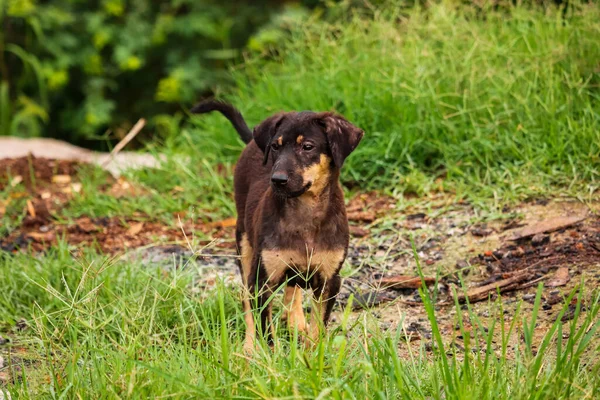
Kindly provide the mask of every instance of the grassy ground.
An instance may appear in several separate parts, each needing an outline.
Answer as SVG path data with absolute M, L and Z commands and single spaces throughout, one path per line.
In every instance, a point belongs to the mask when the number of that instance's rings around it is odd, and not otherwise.
M 252 358 L 242 352 L 243 324 L 237 291 L 221 286 L 207 293 L 190 291 L 194 270 L 153 271 L 131 264 L 92 254 L 75 261 L 64 248 L 59 247 L 41 259 L 24 256 L 0 258 L 0 279 L 3 283 L 0 319 L 8 322 L 22 315 L 28 323 L 13 329 L 14 345 L 9 356 L 13 366 L 3 372 L 22 377 L 18 384 L 7 389 L 20 398 L 106 398 L 403 398 L 490 398 L 596 398 L 600 393 L 598 353 L 590 344 L 598 330 L 599 295 L 594 293 L 585 313 L 580 314 L 581 304 L 577 305 L 577 317 L 563 328 L 559 315 L 557 321 L 539 342 L 533 340 L 540 294 L 533 316 L 511 315 L 508 322 L 481 326 L 476 315 L 467 309 L 458 313 L 457 322 L 465 339 L 465 348 L 444 345 L 436 323 L 434 305 L 423 296 L 433 330 L 433 353 L 426 352 L 424 346 L 408 345 L 403 330 L 383 332 L 369 314 L 350 319 L 347 313 L 315 350 L 304 350 L 282 332 L 273 352 L 265 346 Z M 492 337 L 500 332 L 502 351 L 492 352 Z M 503 320 L 502 302 L 490 308 Z M 13 273 L 12 265 L 19 265 L 19 273 Z M 466 319 L 473 328 L 465 329 Z M 508 339 L 522 335 L 522 340 Z
M 598 331 L 599 294 L 584 283 L 564 301 L 564 311 L 577 298 L 577 315 L 568 323 L 557 322 L 540 338 L 534 339 L 536 313 L 504 316 L 501 302 L 490 304 L 490 312 L 503 322 L 483 326 L 469 307 L 457 306 L 456 320 L 466 341 L 464 350 L 442 342 L 436 322 L 436 307 L 422 294 L 434 334 L 429 352 L 424 342 L 407 344 L 404 331 L 382 331 L 370 313 L 343 316 L 315 350 L 303 350 L 282 331 L 274 352 L 265 347 L 252 358 L 242 354 L 243 325 L 238 290 L 221 285 L 209 291 L 199 291 L 190 284 L 199 272 L 193 267 L 169 270 L 141 268 L 137 263 L 90 252 L 74 257 L 64 243 L 41 256 L 0 254 L 0 335 L 11 337 L 12 345 L 2 348 L 5 366 L 0 372 L 13 398 L 429 398 L 442 399 L 597 398 L 600 394 Z M 316 20 L 292 29 L 292 39 L 282 44 L 276 54 L 253 55 L 232 74 L 239 89 L 227 95 L 254 124 L 279 109 L 337 109 L 366 131 L 366 138 L 345 166 L 343 181 L 354 188 L 421 194 L 438 190 L 449 191 L 493 212 L 480 215 L 491 219 L 499 206 L 533 196 L 555 196 L 559 193 L 590 200 L 598 186 L 600 143 L 600 40 L 600 10 L 596 5 L 576 5 L 564 23 L 558 10 L 516 8 L 476 18 L 474 10 L 445 4 L 407 11 L 384 10 L 367 16 L 353 15 L 328 26 Z M 220 115 L 200 117 L 180 132 L 166 120 L 162 139 L 149 144 L 150 151 L 167 152 L 167 161 L 158 171 L 130 173 L 127 178 L 144 188 L 145 196 L 117 199 L 99 190 L 106 177 L 96 170 L 86 172 L 83 189 L 58 216 L 127 216 L 137 212 L 175 224 L 173 212 L 188 211 L 190 218 L 218 219 L 233 215 L 230 174 L 219 172 L 229 170 L 243 145 Z M 486 351 L 500 331 L 502 352 Z M 5 189 L 3 196 L 16 196 L 20 186 Z M 17 200 L 9 206 L 21 211 L 24 200 Z

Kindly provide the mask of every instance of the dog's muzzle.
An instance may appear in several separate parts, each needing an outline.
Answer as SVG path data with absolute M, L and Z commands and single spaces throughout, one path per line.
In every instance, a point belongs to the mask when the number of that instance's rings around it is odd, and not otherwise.
M 290 192 L 286 194 L 286 197 L 289 198 L 293 198 L 298 197 L 305 193 L 309 190 L 312 185 L 312 182 L 309 182 L 308 184 L 304 186 L 301 190 L 294 192 Z

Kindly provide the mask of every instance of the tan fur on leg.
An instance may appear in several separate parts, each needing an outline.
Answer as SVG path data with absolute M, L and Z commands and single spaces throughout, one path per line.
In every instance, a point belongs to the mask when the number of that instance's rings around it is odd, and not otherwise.
M 255 339 L 256 333 L 254 319 L 253 317 L 249 299 L 246 293 L 243 293 L 245 297 L 243 301 L 244 311 L 244 319 L 246 324 L 246 328 L 244 344 L 243 348 L 246 353 L 250 353 L 254 351 L 255 347 Z M 243 289 L 246 291 L 248 289 Z
M 290 330 L 297 329 L 299 333 L 306 333 L 306 323 L 302 306 L 302 290 L 299 286 L 288 287 L 285 288 L 284 301 L 287 313 L 287 323 Z
M 243 292 L 244 300 L 243 298 L 244 318 L 246 326 L 245 339 L 243 348 L 246 353 L 250 353 L 254 351 L 255 347 L 256 328 L 251 306 L 250 301 L 250 294 L 248 290 L 248 275 L 251 269 L 251 263 L 253 250 L 248 240 L 247 235 L 244 233 L 242 237 L 240 253 L 241 253 L 242 276 L 243 286 Z
M 310 331 L 309 335 L 312 342 L 316 344 L 322 331 L 323 325 L 324 327 L 322 317 L 325 311 L 325 305 L 326 303 L 322 296 L 318 299 L 314 299 L 313 306 L 311 312 Z

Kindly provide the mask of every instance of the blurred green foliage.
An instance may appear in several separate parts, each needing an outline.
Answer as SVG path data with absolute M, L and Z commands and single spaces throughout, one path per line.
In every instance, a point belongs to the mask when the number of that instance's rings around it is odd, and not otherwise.
M 41 136 L 58 137 L 73 142 L 102 137 L 103 132 L 110 130 L 113 137 L 120 137 L 142 116 L 158 124 L 164 122 L 164 116 L 191 103 L 220 85 L 227 84 L 226 68 L 230 63 L 241 59 L 241 49 L 249 42 L 252 49 L 260 51 L 280 39 L 282 25 L 286 20 L 303 17 L 308 7 L 314 7 L 318 2 L 291 3 L 263 0 L 239 2 L 220 2 L 212 0 L 102 0 L 94 1 L 72 0 L 0 0 L 0 135 Z

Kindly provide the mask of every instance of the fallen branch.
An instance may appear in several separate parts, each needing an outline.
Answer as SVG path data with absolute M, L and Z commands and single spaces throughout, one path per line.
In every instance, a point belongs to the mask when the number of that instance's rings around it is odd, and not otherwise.
M 135 137 L 141 130 L 145 125 L 146 122 L 144 118 L 140 118 L 136 124 L 132 128 L 128 133 L 115 147 L 111 152 L 109 156 L 105 162 L 101 165 L 104 169 L 114 158 L 129 142 L 135 138 Z
M 501 293 L 515 289 L 519 286 L 517 284 L 530 278 L 532 274 L 526 273 L 515 275 L 505 279 L 479 287 L 469 289 L 466 294 L 457 294 L 458 301 L 462 303 L 467 300 L 472 303 L 486 299 L 490 293 L 494 293 L 499 290 Z
M 396 275 L 398 276 L 385 277 L 380 280 L 381 288 L 404 289 L 417 289 L 421 287 L 422 283 L 421 278 L 418 276 Z M 427 277 L 423 277 L 426 287 L 435 284 L 435 278 Z
M 573 217 L 560 217 L 531 224 L 521 229 L 514 232 L 512 236 L 507 240 L 516 241 L 530 237 L 542 233 L 548 233 L 569 227 L 585 220 L 586 216 L 575 216 Z

